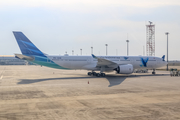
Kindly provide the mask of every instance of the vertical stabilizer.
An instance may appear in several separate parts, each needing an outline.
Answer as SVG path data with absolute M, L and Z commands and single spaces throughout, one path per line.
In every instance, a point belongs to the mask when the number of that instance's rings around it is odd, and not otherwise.
M 13 31 L 13 33 L 19 46 L 22 53 L 23 54 L 28 56 L 35 55 L 39 56 L 46 57 L 32 42 L 21 32 L 17 32 Z

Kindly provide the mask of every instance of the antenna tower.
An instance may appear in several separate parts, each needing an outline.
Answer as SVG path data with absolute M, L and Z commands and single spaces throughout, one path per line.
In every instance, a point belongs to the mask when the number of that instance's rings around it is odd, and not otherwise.
M 146 25 L 146 55 L 149 56 L 155 56 L 155 25 L 151 23 L 153 22 L 149 21 L 150 25 Z

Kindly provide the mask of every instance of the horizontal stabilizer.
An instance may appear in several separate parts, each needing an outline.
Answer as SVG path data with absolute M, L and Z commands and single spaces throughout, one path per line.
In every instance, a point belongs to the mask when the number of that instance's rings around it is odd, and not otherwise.
M 15 54 L 15 57 L 21 59 L 31 61 L 35 60 L 34 59 L 33 57 L 27 56 L 20 54 Z

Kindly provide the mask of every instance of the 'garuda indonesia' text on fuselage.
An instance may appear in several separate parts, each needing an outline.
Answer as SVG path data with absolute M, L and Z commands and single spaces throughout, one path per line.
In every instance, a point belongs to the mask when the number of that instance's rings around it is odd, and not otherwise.
M 15 54 L 16 58 L 27 60 L 40 65 L 59 69 L 82 69 L 89 70 L 95 73 L 94 71 L 100 71 L 99 75 L 103 73 L 103 72 L 116 71 L 120 74 L 130 74 L 132 73 L 134 69 L 151 69 L 155 70 L 155 69 L 166 65 L 167 63 L 164 59 L 165 55 L 161 58 L 152 56 L 96 56 L 92 54 L 92 56 L 72 56 L 66 55 L 62 56 L 56 55 L 58 56 L 53 56 L 45 54 L 38 49 L 22 32 L 13 32 L 19 46 L 22 53 L 23 54 Z M 90 74 L 92 73 L 87 73 Z

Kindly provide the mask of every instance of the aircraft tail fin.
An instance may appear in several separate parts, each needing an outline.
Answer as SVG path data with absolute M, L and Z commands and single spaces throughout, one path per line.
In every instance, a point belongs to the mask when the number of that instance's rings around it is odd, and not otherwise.
M 21 51 L 23 55 L 32 56 L 30 55 L 35 55 L 39 56 L 46 57 L 32 42 L 21 32 L 19 32 L 13 31 L 13 33 L 19 46 Z
M 163 55 L 162 58 L 163 61 L 165 61 L 165 55 Z

